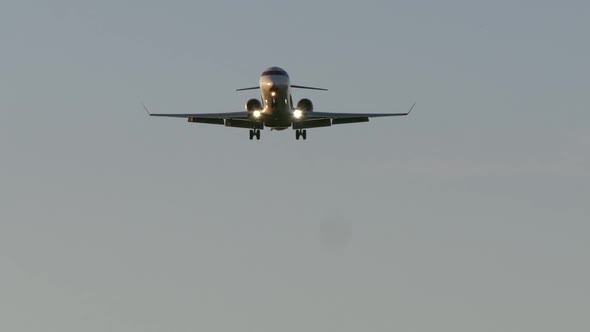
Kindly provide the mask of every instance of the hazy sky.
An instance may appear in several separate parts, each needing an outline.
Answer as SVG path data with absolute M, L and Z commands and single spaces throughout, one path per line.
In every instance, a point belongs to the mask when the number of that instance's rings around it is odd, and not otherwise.
M 0 7 L 0 330 L 13 332 L 148 331 L 266 332 L 449 331 L 590 331 L 590 63 L 590 5 L 588 1 L 241 1 L 3 1 Z M 308 131 L 308 141 L 295 141 L 293 131 L 263 132 L 261 141 L 249 142 L 247 130 L 185 123 L 182 119 L 149 118 L 139 106 L 142 100 L 157 112 L 227 112 L 243 110 L 246 99 L 258 96 L 256 91 L 236 93 L 233 89 L 255 85 L 262 70 L 276 64 L 289 72 L 293 83 L 330 88 L 329 92 L 297 91 L 293 99 L 312 98 L 316 110 L 342 112 L 404 111 L 415 101 L 419 102 L 411 116 Z

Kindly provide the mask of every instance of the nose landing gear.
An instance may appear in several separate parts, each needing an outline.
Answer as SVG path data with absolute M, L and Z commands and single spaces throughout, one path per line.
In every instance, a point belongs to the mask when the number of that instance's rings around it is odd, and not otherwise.
M 260 140 L 261 135 L 260 130 L 250 130 L 249 135 L 249 139 L 252 141 L 255 136 L 257 140 Z
M 296 140 L 299 140 L 300 138 L 300 137 L 304 139 L 302 140 L 306 140 L 306 130 L 304 129 L 299 129 L 295 131 L 296 135 Z

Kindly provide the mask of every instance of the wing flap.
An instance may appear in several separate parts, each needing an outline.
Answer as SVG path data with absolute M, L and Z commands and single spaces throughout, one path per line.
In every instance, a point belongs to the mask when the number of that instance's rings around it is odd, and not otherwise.
M 263 122 L 249 120 L 233 119 L 226 119 L 225 122 L 225 126 L 228 127 L 242 128 L 253 129 L 264 129 L 264 125 Z
M 330 119 L 320 119 L 316 120 L 312 120 L 293 122 L 293 129 L 307 129 L 311 128 L 328 127 L 332 125 L 332 120 Z
M 188 120 L 188 122 L 192 123 L 196 123 L 213 124 L 223 125 L 225 124 L 225 120 L 223 119 L 215 119 L 205 118 L 193 117 L 189 117 Z
M 370 118 L 366 117 L 351 117 L 349 118 L 336 118 L 332 120 L 332 124 L 334 125 L 341 124 L 348 124 L 353 123 L 368 122 Z

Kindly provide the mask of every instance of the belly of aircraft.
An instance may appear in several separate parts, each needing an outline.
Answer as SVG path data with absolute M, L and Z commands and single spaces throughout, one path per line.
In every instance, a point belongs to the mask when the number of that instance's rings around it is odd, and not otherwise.
M 264 121 L 266 127 L 269 127 L 278 130 L 289 128 L 291 125 L 291 116 L 290 112 L 286 109 L 275 109 L 268 113 L 267 117 Z

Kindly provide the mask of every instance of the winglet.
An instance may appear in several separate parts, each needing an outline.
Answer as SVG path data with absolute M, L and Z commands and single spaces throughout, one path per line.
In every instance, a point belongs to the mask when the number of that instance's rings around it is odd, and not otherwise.
M 148 109 L 142 101 L 141 104 L 146 112 L 147 114 L 151 116 L 151 114 Z
M 413 103 L 413 104 L 406 114 L 407 115 L 411 114 L 410 113 L 413 109 L 416 104 L 416 102 Z

